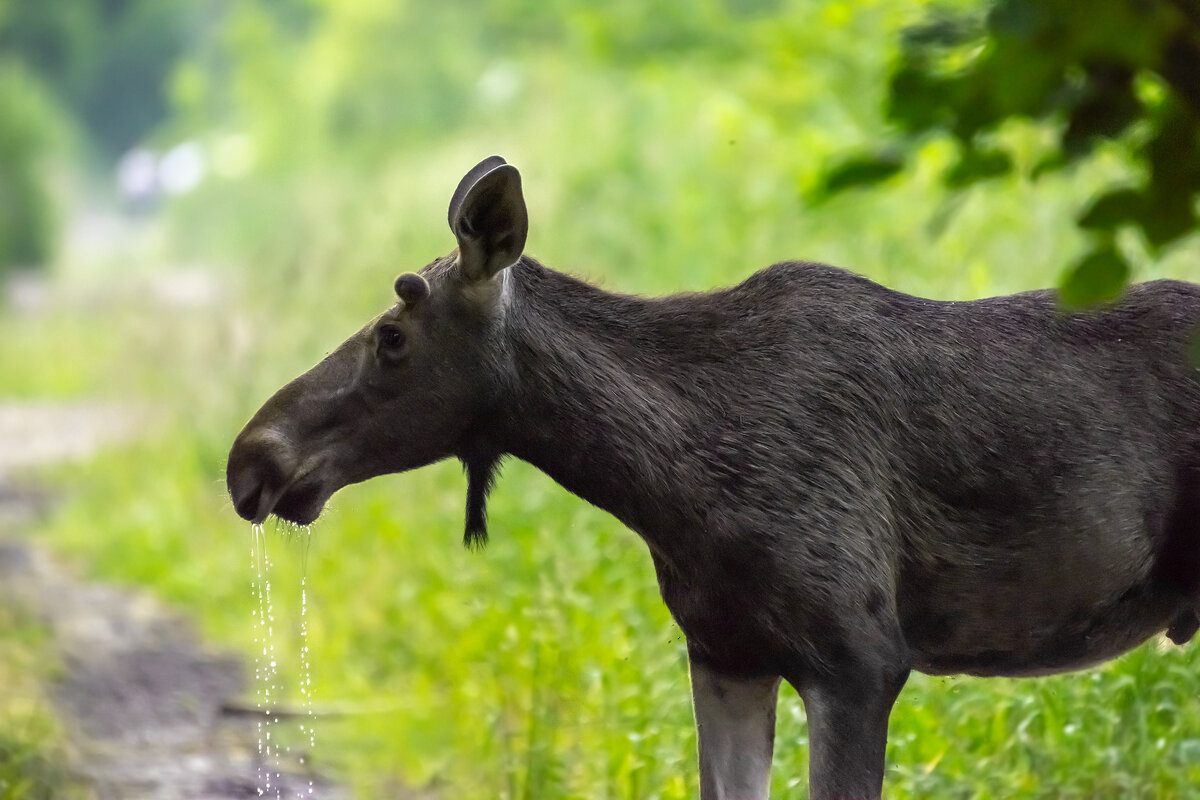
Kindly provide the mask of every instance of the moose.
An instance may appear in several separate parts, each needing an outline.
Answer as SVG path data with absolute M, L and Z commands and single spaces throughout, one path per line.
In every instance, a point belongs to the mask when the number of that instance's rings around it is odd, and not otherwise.
M 447 219 L 458 246 L 451 254 L 394 280 L 395 304 L 267 401 L 236 438 L 226 467 L 229 493 L 238 515 L 258 523 L 271 515 L 303 525 L 316 519 L 332 494 L 348 484 L 457 457 L 467 473 L 465 543 L 479 546 L 487 540 L 485 504 L 503 457 L 530 462 L 580 498 L 604 509 L 646 540 L 665 604 L 685 635 L 698 737 L 702 800 L 766 798 L 774 745 L 777 692 L 784 679 L 803 697 L 810 737 L 810 796 L 816 800 L 881 797 L 889 712 L 912 669 L 935 675 L 1034 676 L 1087 667 L 1117 656 L 1164 630 L 1175 643 L 1187 642 L 1200 626 L 1200 372 L 1192 355 L 1200 325 L 1200 286 L 1166 279 L 1135 285 L 1106 306 L 1065 310 L 1053 289 L 970 301 L 935 301 L 903 294 L 836 267 L 804 262 L 776 263 L 730 288 L 651 299 L 604 291 L 524 256 L 529 220 L 517 169 L 496 155 L 471 168 L 452 195 Z

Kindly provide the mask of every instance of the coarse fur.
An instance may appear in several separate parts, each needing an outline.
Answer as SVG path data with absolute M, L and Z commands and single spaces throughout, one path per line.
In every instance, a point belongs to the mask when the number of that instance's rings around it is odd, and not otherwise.
M 778 263 L 725 290 L 649 299 L 603 291 L 522 256 L 526 225 L 517 172 L 494 156 L 467 175 L 451 203 L 450 223 L 460 247 L 420 272 L 428 290 L 415 291 L 266 403 L 239 436 L 230 456 L 228 483 L 238 512 L 254 520 L 271 513 L 308 523 L 340 485 L 456 456 L 468 475 L 466 542 L 486 541 L 485 501 L 504 456 L 531 462 L 578 496 L 610 512 L 647 541 L 665 603 L 685 634 L 693 671 L 705 798 L 721 797 L 734 786 L 765 793 L 764 759 L 735 757 L 774 731 L 773 709 L 747 718 L 723 698 L 747 696 L 765 710 L 781 676 L 803 695 L 810 723 L 812 798 L 879 797 L 888 713 L 909 672 L 1026 676 L 1081 668 L 1113 657 L 1166 629 L 1177 642 L 1195 634 L 1200 596 L 1200 374 L 1187 354 L 1200 322 L 1200 286 L 1165 280 L 1132 286 L 1110 306 L 1067 313 L 1050 290 L 965 302 L 939 302 L 901 294 L 834 266 L 799 262 Z

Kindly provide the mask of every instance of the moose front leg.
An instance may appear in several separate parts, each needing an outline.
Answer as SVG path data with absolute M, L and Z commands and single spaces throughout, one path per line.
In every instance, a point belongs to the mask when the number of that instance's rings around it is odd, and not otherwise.
M 800 690 L 803 698 L 809 731 L 810 751 L 810 800 L 877 800 L 882 793 L 888 721 L 891 709 L 908 676 L 909 669 L 870 668 L 851 674 L 838 674 L 807 681 Z
M 696 724 L 698 732 L 701 787 L 701 800 L 765 800 L 768 794 L 775 730 L 776 707 L 780 677 L 738 678 L 722 675 L 692 658 L 690 667 Z

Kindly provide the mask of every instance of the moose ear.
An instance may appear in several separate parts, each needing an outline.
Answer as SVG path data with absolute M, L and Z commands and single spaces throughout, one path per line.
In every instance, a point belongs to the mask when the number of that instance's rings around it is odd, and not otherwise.
M 448 214 L 449 225 L 458 242 L 460 271 L 465 278 L 472 281 L 488 279 L 517 261 L 523 252 L 528 230 L 528 216 L 522 193 L 519 171 L 499 157 L 493 156 L 477 164 L 461 181 L 451 201 Z

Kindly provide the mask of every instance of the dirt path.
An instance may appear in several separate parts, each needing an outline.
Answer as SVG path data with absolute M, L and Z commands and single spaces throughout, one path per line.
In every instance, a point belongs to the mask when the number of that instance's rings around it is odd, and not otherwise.
M 213 652 L 200 641 L 185 618 L 145 594 L 77 579 L 27 537 L 53 499 L 46 491 L 17 488 L 4 478 L 6 468 L 87 456 L 92 448 L 133 435 L 118 409 L 96 406 L 22 406 L 0 404 L 0 583 L 0 602 L 16 603 L 48 626 L 63 671 L 49 691 L 68 736 L 71 768 L 93 787 L 97 800 L 210 800 L 258 797 L 257 719 L 224 711 L 247 695 L 245 672 L 237 654 Z M 294 764 L 283 769 L 278 785 L 280 796 L 344 800 L 346 791 Z M 85 449 L 55 439 L 54 431 L 70 430 L 73 442 L 89 442 Z

